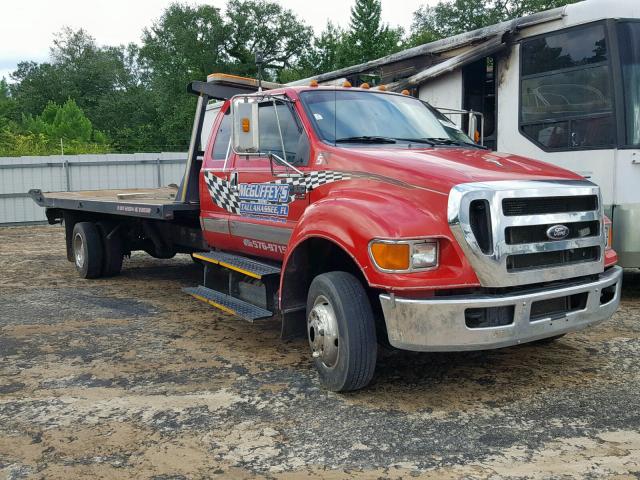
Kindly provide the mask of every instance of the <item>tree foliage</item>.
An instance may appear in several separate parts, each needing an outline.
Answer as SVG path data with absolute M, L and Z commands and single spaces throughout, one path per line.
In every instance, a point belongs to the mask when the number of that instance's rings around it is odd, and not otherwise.
M 417 45 L 454 35 L 522 16 L 576 2 L 577 0 L 444 0 L 433 6 L 422 6 L 414 14 L 409 44 Z
M 4 155 L 40 155 L 61 153 L 63 147 L 67 153 L 95 153 L 108 151 L 109 147 L 106 136 L 101 132 L 94 129 L 90 121 L 74 100 L 68 99 L 62 106 L 50 101 L 39 116 L 24 115 L 20 129 L 17 124 L 7 125 L 0 129 L 0 148 Z
M 355 4 L 351 9 L 350 25 L 347 40 L 348 62 L 352 64 L 362 63 L 394 52 L 400 49 L 402 45 L 403 30 L 399 28 L 392 28 L 382 22 L 381 13 L 381 0 L 356 0 Z

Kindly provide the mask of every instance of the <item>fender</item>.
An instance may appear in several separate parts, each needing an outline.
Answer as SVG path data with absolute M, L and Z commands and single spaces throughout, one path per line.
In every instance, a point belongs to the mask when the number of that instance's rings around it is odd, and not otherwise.
M 287 303 L 282 294 L 286 275 L 290 270 L 290 262 L 299 245 L 313 237 L 330 241 L 346 253 L 358 267 L 369 287 L 391 291 L 433 290 L 444 285 L 448 288 L 478 286 L 479 282 L 452 235 L 443 212 L 447 211 L 446 207 L 447 197 L 436 193 L 427 196 L 423 190 L 416 194 L 411 194 L 410 189 L 386 186 L 385 190 L 364 189 L 359 185 L 352 187 L 333 188 L 329 194 L 314 202 L 307 208 L 293 231 L 283 263 L 283 274 L 280 281 L 280 305 L 286 309 Z M 395 239 L 424 237 L 438 238 L 440 242 L 441 267 L 435 270 L 402 274 L 381 272 L 373 265 L 366 247 L 373 238 Z

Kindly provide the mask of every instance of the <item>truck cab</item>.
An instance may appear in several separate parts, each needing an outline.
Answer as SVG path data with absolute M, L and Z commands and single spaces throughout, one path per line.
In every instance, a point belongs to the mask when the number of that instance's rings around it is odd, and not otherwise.
M 176 194 L 176 204 L 198 206 L 198 225 L 181 223 L 181 234 L 169 238 L 198 237 L 190 244 L 194 258 L 205 266 L 202 285 L 185 290 L 195 298 L 252 322 L 277 315 L 281 320 L 283 338 L 306 336 L 321 383 L 330 390 L 345 391 L 366 387 L 374 374 L 378 344 L 414 351 L 452 351 L 489 349 L 551 339 L 600 323 L 613 315 L 620 301 L 621 272 L 610 244 L 610 233 L 598 186 L 574 173 L 542 162 L 483 148 L 438 115 L 428 104 L 411 96 L 367 87 L 282 86 L 269 84 L 266 88 L 224 96 L 207 85 L 191 87 L 200 97 L 185 177 Z M 75 247 L 76 231 L 67 226 L 72 235 L 70 258 L 76 250 L 85 251 L 89 237 Z M 129 245 L 127 225 L 112 233 L 124 245 Z M 47 207 L 47 195 L 41 193 L 37 200 Z M 64 217 L 63 213 L 51 213 L 50 218 Z

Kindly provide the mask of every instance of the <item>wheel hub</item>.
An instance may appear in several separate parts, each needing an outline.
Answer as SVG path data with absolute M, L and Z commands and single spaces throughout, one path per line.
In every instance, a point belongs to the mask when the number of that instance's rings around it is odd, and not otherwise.
M 75 260 L 76 265 L 80 268 L 82 268 L 85 260 L 84 256 L 84 252 L 82 236 L 79 234 L 75 234 L 73 242 L 73 249 Z
M 338 348 L 339 340 L 337 319 L 333 307 L 324 296 L 319 296 L 316 300 L 308 318 L 308 337 L 313 356 L 320 359 L 324 365 L 330 368 L 336 365 L 338 358 Z

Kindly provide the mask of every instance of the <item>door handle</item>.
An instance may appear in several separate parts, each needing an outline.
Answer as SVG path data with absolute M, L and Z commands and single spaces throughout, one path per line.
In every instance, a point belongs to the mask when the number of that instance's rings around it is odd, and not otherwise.
M 237 187 L 238 183 L 238 172 L 232 172 L 230 178 L 230 185 L 233 187 Z

